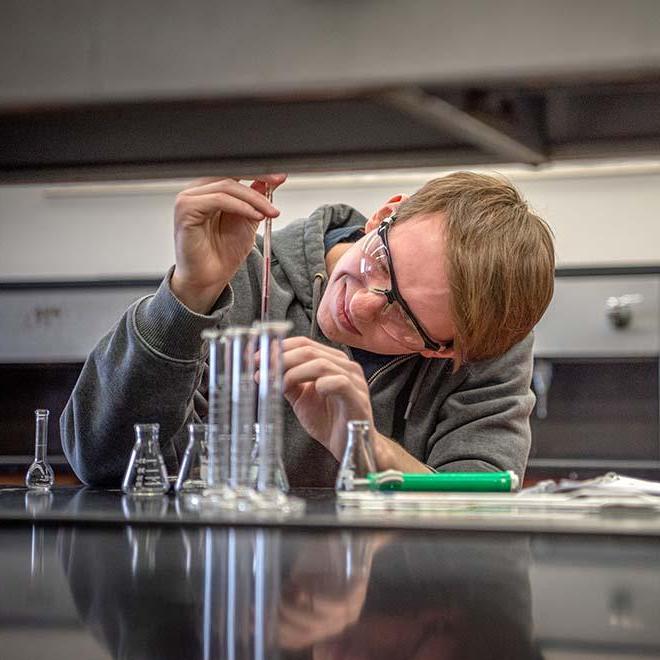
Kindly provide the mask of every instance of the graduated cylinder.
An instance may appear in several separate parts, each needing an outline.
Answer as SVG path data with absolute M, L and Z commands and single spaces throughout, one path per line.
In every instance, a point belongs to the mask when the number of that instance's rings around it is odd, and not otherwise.
M 233 493 L 229 485 L 229 459 L 231 420 L 231 407 L 230 390 L 224 385 L 225 367 L 231 347 L 226 341 L 223 332 L 217 329 L 209 329 L 202 332 L 202 338 L 208 342 L 209 352 L 209 387 L 208 400 L 209 404 L 208 423 L 208 468 L 207 472 L 208 488 L 207 494 L 216 496 L 217 500 L 232 499 Z
M 283 415 L 283 340 L 293 326 L 289 321 L 254 324 L 259 334 L 259 403 L 258 408 L 259 436 L 257 489 L 262 497 L 263 502 L 277 504 L 288 489 L 288 485 L 282 461 Z
M 231 327 L 223 333 L 226 346 L 224 370 L 225 375 L 223 389 L 227 394 L 223 395 L 223 405 L 230 404 L 230 455 L 229 484 L 238 500 L 250 504 L 255 498 L 256 494 L 250 481 L 251 456 L 254 437 L 256 381 L 255 380 L 255 358 L 257 334 L 256 329 L 245 327 Z

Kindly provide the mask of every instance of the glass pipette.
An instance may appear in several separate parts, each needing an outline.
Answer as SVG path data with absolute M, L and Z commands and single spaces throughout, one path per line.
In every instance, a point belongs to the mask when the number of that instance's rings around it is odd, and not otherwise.
M 262 296 L 261 303 L 261 322 L 268 322 L 270 314 L 270 278 L 271 256 L 271 246 L 272 218 L 267 216 L 264 221 L 263 248 Z M 273 194 L 270 184 L 266 184 L 266 186 L 264 194 L 268 201 L 272 203 Z

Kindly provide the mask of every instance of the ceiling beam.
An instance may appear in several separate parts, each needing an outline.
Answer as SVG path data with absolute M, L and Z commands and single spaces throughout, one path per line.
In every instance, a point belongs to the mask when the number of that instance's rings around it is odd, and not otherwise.
M 435 128 L 444 134 L 448 134 L 464 143 L 469 144 L 479 149 L 493 154 L 504 160 L 532 165 L 538 165 L 549 161 L 546 154 L 513 136 L 509 132 L 493 126 L 438 97 L 427 93 L 419 88 L 407 88 L 384 93 L 381 98 L 383 102 Z

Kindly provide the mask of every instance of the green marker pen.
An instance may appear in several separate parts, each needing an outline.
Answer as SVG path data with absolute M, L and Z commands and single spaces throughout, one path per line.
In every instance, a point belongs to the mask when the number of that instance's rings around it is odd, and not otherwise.
M 420 491 L 472 492 L 510 492 L 519 488 L 519 478 L 513 471 L 493 472 L 451 472 L 429 473 L 405 473 L 395 470 L 388 470 L 383 472 L 369 473 L 366 480 L 355 479 L 355 486 L 367 486 L 371 490 Z

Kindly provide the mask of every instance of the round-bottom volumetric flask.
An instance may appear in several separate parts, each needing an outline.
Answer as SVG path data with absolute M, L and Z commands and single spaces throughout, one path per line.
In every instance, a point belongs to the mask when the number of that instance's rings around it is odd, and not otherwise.
M 47 448 L 48 428 L 49 410 L 45 409 L 39 409 L 35 411 L 35 457 L 26 474 L 26 485 L 29 489 L 45 491 L 50 489 L 53 484 L 55 479 L 53 470 L 47 461 Z
M 175 485 L 175 491 L 180 493 L 193 492 L 201 492 L 208 488 L 208 426 L 204 424 L 188 424 L 188 442 Z
M 160 496 L 167 492 L 170 486 L 166 469 L 158 441 L 159 431 L 159 424 L 134 424 L 136 439 L 129 461 L 122 485 L 122 491 L 128 495 L 141 496 Z

